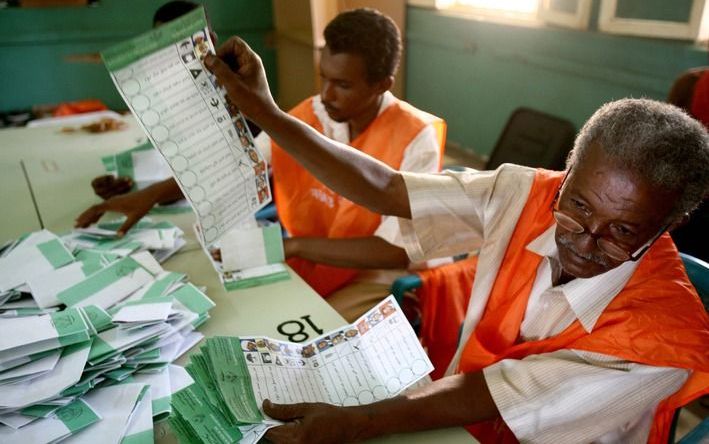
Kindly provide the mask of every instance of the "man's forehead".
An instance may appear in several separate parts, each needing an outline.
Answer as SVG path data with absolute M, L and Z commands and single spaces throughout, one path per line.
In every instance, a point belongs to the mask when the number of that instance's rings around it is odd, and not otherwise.
M 366 68 L 364 58 L 362 55 L 350 52 L 333 52 L 326 46 L 321 53 L 320 62 L 321 71 L 324 70 L 331 71 L 339 77 L 347 78 L 351 79 L 356 78 L 360 78 L 364 79 L 366 74 Z
M 664 190 L 639 173 L 608 155 L 600 146 L 590 147 L 587 155 L 581 158 L 578 163 L 571 168 L 569 180 L 568 194 L 582 197 L 599 210 L 619 213 L 617 217 L 635 215 L 632 219 L 640 219 L 652 222 L 663 219 L 668 215 L 677 199 L 677 193 L 671 190 Z

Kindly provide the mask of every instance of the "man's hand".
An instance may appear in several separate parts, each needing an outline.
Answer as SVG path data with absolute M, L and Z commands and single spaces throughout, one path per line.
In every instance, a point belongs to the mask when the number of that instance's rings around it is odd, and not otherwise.
M 112 175 L 105 175 L 97 177 L 92 180 L 91 185 L 96 195 L 105 200 L 115 196 L 130 192 L 134 184 L 133 180 L 129 177 L 116 177 Z
M 83 228 L 97 221 L 106 212 L 110 211 L 122 213 L 126 216 L 126 220 L 118 231 L 118 235 L 122 236 L 152 208 L 155 204 L 162 204 L 175 201 L 182 198 L 183 196 L 177 183 L 172 177 L 163 181 L 155 183 L 144 189 L 123 195 L 111 197 L 102 203 L 92 206 L 76 218 L 75 227 Z
M 263 402 L 264 412 L 272 418 L 287 422 L 286 424 L 270 429 L 266 434 L 266 438 L 276 444 L 287 443 L 305 443 L 309 444 L 328 443 L 343 443 L 356 441 L 357 429 L 353 423 L 349 408 L 335 406 L 323 403 L 303 403 L 287 405 L 271 403 L 268 399 Z
M 119 236 L 123 236 L 128 230 L 146 214 L 147 214 L 156 202 L 149 192 L 146 189 L 123 195 L 115 196 L 110 198 L 101 203 L 92 206 L 82 213 L 75 221 L 75 227 L 84 228 L 98 221 L 104 213 L 109 211 L 122 213 L 126 216 L 126 220 L 117 232 Z
M 218 48 L 216 57 L 210 54 L 205 57 L 204 61 L 206 66 L 216 77 L 219 83 L 224 86 L 231 103 L 258 123 L 260 117 L 278 110 L 277 106 L 272 98 L 261 59 L 244 41 L 237 37 L 232 37 Z

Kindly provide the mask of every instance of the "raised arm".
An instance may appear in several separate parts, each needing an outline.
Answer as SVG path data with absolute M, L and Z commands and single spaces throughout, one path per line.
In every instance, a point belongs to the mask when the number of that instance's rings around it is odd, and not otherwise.
M 402 269 L 408 267 L 409 261 L 405 250 L 392 244 L 377 236 L 368 236 L 370 237 L 343 238 L 297 237 L 284 239 L 285 257 L 298 257 L 318 263 L 339 267 L 363 269 Z
M 205 58 L 205 64 L 215 75 L 220 83 L 225 87 L 231 101 L 243 112 L 263 129 L 292 156 L 322 182 L 339 194 L 377 213 L 408 218 L 411 216 L 405 184 L 400 174 L 385 164 L 364 154 L 357 150 L 329 139 L 303 123 L 279 109 L 271 96 L 260 57 L 253 52 L 246 43 L 237 37 L 233 37 L 219 48 L 216 57 L 210 55 Z

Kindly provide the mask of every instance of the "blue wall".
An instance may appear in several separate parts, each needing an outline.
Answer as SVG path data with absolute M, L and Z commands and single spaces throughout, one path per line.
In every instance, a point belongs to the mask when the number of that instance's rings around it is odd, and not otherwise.
M 484 156 L 490 152 L 511 112 L 517 107 L 526 106 L 569 119 L 578 127 L 604 102 L 628 96 L 665 99 L 673 80 L 686 69 L 707 64 L 707 51 L 689 42 L 616 36 L 593 31 L 576 31 L 547 26 L 539 27 L 512 26 L 469 19 L 427 9 L 409 7 L 407 17 L 407 64 L 406 69 L 407 99 L 417 106 L 445 118 L 449 125 L 448 142 Z
M 0 111 L 26 109 L 35 104 L 52 103 L 98 97 L 113 109 L 126 109 L 103 64 L 73 63 L 67 61 L 66 57 L 73 54 L 96 53 L 114 44 L 139 34 L 151 28 L 153 12 L 168 0 L 101 0 L 95 7 L 31 8 L 0 8 Z M 260 53 L 269 72 L 275 75 L 275 51 L 268 43 L 273 26 L 271 1 L 253 0 L 207 0 L 199 2 L 206 5 L 212 27 L 221 39 L 236 34 L 242 36 Z

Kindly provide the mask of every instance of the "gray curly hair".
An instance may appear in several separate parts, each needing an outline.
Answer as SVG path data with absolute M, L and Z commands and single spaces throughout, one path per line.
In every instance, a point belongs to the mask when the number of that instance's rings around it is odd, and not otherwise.
M 680 196 L 668 218 L 672 221 L 697 207 L 709 192 L 709 136 L 704 126 L 677 107 L 666 103 L 645 99 L 624 99 L 604 104 L 583 126 L 567 159 L 567 170 L 583 160 L 590 144 L 597 143 L 614 162 L 647 179 L 651 185 L 667 190 L 679 192 Z

